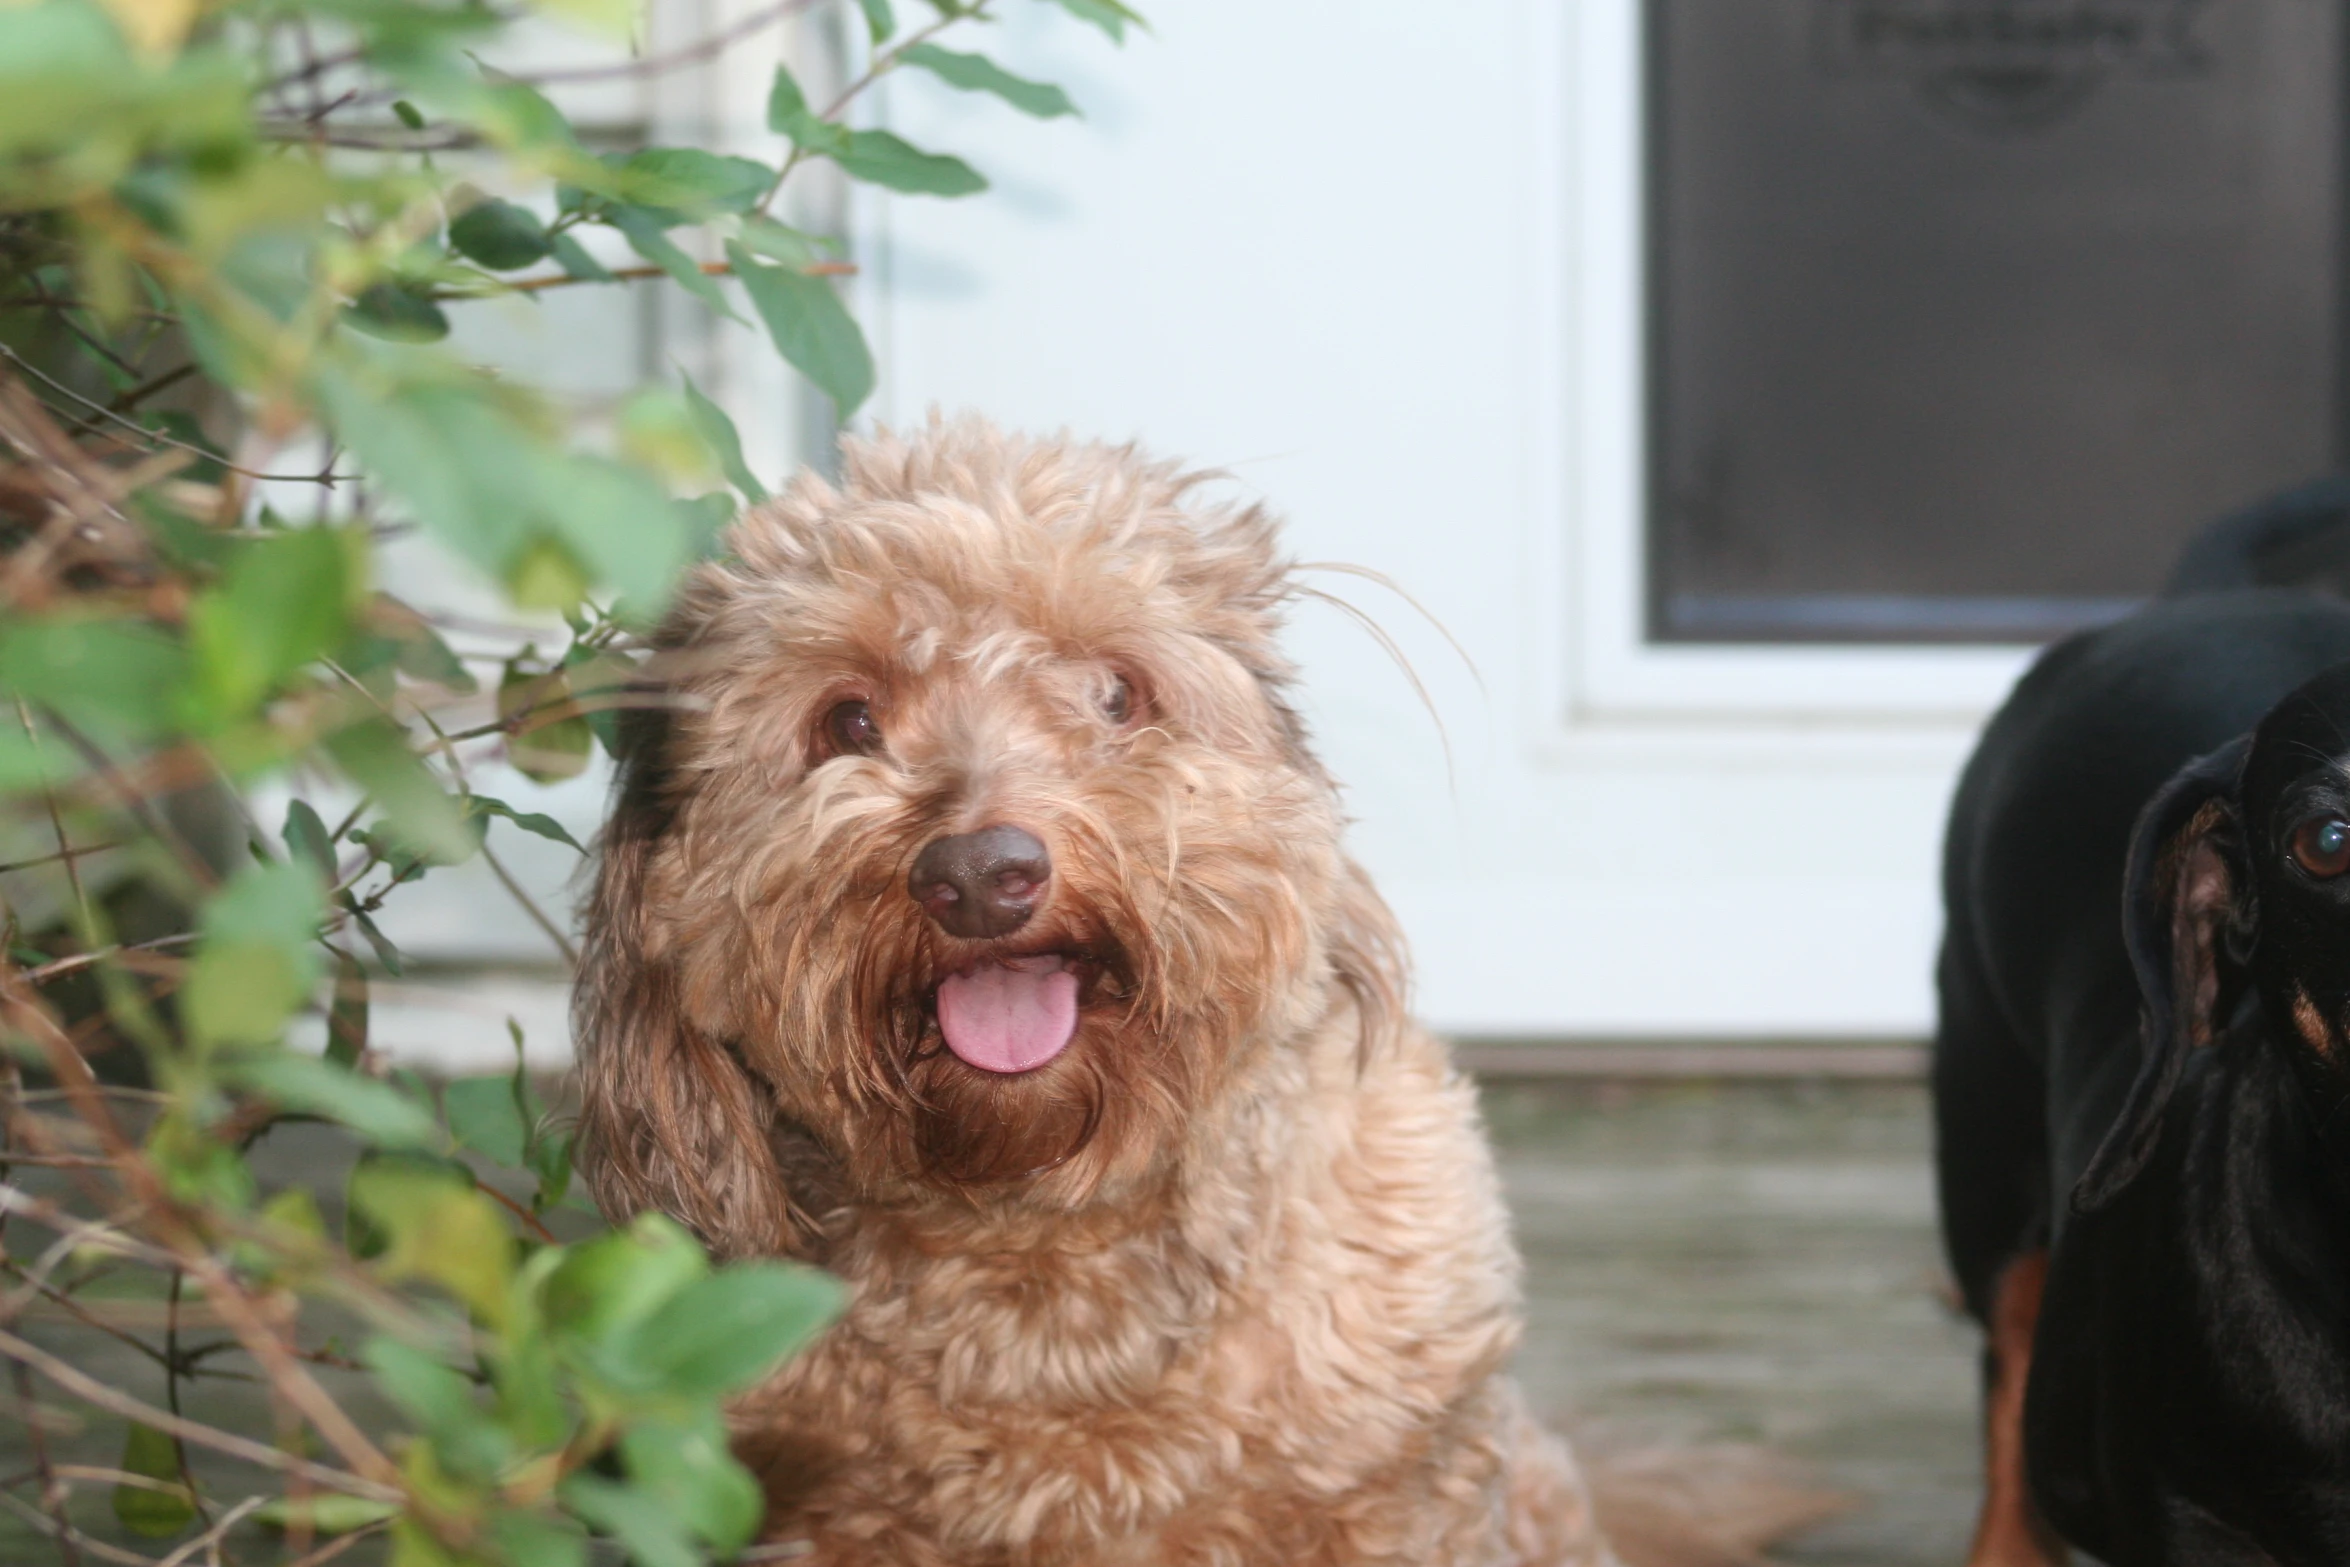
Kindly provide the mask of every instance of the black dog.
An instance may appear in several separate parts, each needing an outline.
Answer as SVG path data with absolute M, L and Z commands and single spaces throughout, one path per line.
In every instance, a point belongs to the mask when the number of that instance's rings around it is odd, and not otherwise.
M 1969 1311 L 1986 1326 L 1987 1491 L 1973 1564 L 2059 1561 L 2066 1541 L 2110 1563 L 2350 1562 L 2350 1113 L 2350 763 L 2350 603 L 2245 583 L 2304 574 L 2331 535 L 2350 530 L 2350 487 L 2329 482 L 2216 525 L 2189 549 L 2166 602 L 2048 650 L 1994 718 L 1961 780 L 1945 848 L 1946 913 L 1934 1082 L 1944 1238 Z

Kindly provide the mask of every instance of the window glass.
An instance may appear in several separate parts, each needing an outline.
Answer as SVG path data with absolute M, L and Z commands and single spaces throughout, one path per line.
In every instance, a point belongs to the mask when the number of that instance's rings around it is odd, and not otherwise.
M 2343 12 L 2325 0 L 1649 0 L 1650 625 L 1659 639 L 2035 640 L 2120 613 L 2155 587 L 2182 537 L 2216 514 L 2336 465 L 2341 445 Z

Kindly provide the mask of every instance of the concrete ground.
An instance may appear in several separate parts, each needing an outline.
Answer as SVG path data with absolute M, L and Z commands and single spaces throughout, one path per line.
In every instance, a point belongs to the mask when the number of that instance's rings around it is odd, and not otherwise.
M 1855 1510 L 1783 1548 L 1785 1562 L 1900 1567 L 1961 1559 L 1975 1487 L 1973 1333 L 1940 1303 L 1924 1090 L 1914 1082 L 1628 1083 L 1490 1080 L 1485 1102 L 1528 1264 L 1529 1327 L 1518 1370 L 1538 1411 L 1588 1445 L 1729 1441 L 1757 1443 L 1813 1464 L 1823 1480 L 1856 1496 Z M 337 1185 L 349 1151 L 320 1129 L 295 1129 L 266 1140 L 266 1177 Z M 153 1374 L 117 1343 L 47 1322 L 35 1335 L 81 1364 L 154 1397 Z M 0 1563 L 58 1561 L 53 1547 L 0 1509 Z M 117 1427 L 61 1436 L 59 1457 L 111 1465 L 122 1440 Z M 0 1479 L 29 1468 L 22 1423 L 0 1391 Z M 102 1485 L 86 1492 L 76 1520 L 116 1538 Z M 214 1385 L 203 1402 L 253 1403 L 251 1389 Z
M 1935 1227 L 1925 1089 L 1916 1083 L 1649 1084 L 1489 1081 L 1485 1103 L 1528 1265 L 1529 1323 L 1519 1371 L 1539 1412 L 1589 1442 L 1750 1441 L 1809 1462 L 1828 1483 L 1855 1496 L 1855 1509 L 1780 1550 L 1787 1562 L 1895 1567 L 1962 1560 L 1976 1492 L 1975 1331 L 1947 1307 Z

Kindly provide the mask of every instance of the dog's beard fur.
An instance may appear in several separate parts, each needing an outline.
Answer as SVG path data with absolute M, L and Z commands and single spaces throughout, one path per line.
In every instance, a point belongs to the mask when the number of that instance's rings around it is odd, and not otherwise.
M 1302 975 L 1312 953 L 1297 911 L 1320 867 L 1281 855 L 1182 848 L 1172 802 L 1120 801 L 1152 816 L 1149 833 L 1127 829 L 1125 855 L 1089 804 L 1068 798 L 1012 819 L 1054 821 L 1052 895 L 1031 922 L 1000 943 L 965 941 L 943 934 L 905 893 L 903 868 L 925 844 L 971 816 L 900 799 L 885 777 L 854 796 L 839 828 L 789 812 L 770 830 L 781 866 L 753 854 L 715 860 L 736 881 L 720 919 L 677 955 L 687 1016 L 732 1046 L 804 1125 L 820 1126 L 866 1196 L 901 1196 L 908 1185 L 990 1190 L 1034 1203 L 1078 1204 L 1162 1168 L 1189 1121 Z M 1080 975 L 1078 1031 L 1070 1045 L 1046 1066 L 1013 1075 L 965 1064 L 946 1047 L 935 1008 L 941 980 L 996 952 L 1066 954 Z M 1147 871 L 1131 847 L 1139 838 L 1179 866 L 1180 883 Z M 744 841 L 727 822 L 712 845 Z M 1239 973 L 1260 978 L 1255 985 L 1218 980 Z
M 1021 444 L 970 424 L 853 450 L 846 495 L 810 478 L 736 527 L 733 558 L 692 578 L 646 675 L 657 708 L 632 716 L 629 765 L 591 908 L 580 1011 L 590 1172 L 608 1206 L 669 1210 L 726 1251 L 809 1250 L 826 1203 L 946 1197 L 1071 1211 L 1167 1175 L 1197 1119 L 1266 1044 L 1300 1028 L 1344 985 L 1376 1022 L 1394 1011 L 1402 981 L 1387 916 L 1341 855 L 1336 799 L 1284 697 L 1290 673 L 1273 640 L 1290 583 L 1258 511 L 1202 503 L 1198 479 L 1111 449 Z M 1073 1043 L 1049 1064 L 1017 1075 L 983 1071 L 945 1049 L 935 1009 L 939 981 L 986 959 L 1039 953 L 1068 955 L 1082 980 Z M 1051 849 L 1048 895 L 1028 924 L 996 943 L 949 937 L 906 893 L 907 866 L 933 838 L 1000 822 L 1025 826 Z M 830 704 L 849 696 L 872 701 L 884 736 L 875 755 L 825 756 L 821 729 Z M 779 1130 L 818 1145 L 833 1167 L 814 1190 L 790 1191 L 771 1153 Z M 1113 722 L 1101 699 L 1123 679 L 1134 711 Z

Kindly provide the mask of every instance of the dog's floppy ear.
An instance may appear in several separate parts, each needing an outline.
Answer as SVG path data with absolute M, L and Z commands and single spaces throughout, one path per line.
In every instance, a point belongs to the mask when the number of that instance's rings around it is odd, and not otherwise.
M 579 1163 L 602 1210 L 616 1222 L 637 1211 L 656 1209 L 684 1223 L 721 1255 L 774 1254 L 791 1249 L 795 1236 L 793 1212 L 772 1148 L 773 1114 L 766 1095 L 728 1048 L 694 1028 L 684 1013 L 674 969 L 652 951 L 647 872 L 672 815 L 662 789 L 668 729 L 664 714 L 629 713 L 623 777 L 585 918 L 582 971 L 572 1010 L 582 1097 Z
M 2148 804 L 2136 823 L 2124 880 L 2123 933 L 2143 1002 L 2142 1066 L 2123 1107 L 2073 1191 L 2073 1212 L 2091 1213 L 2109 1203 L 2138 1175 L 2157 1143 L 2162 1116 L 2191 1051 L 2214 1041 L 2225 1022 L 2224 1009 L 2252 927 L 2253 889 L 2232 796 L 2252 741 L 2249 734 L 2185 766 Z

